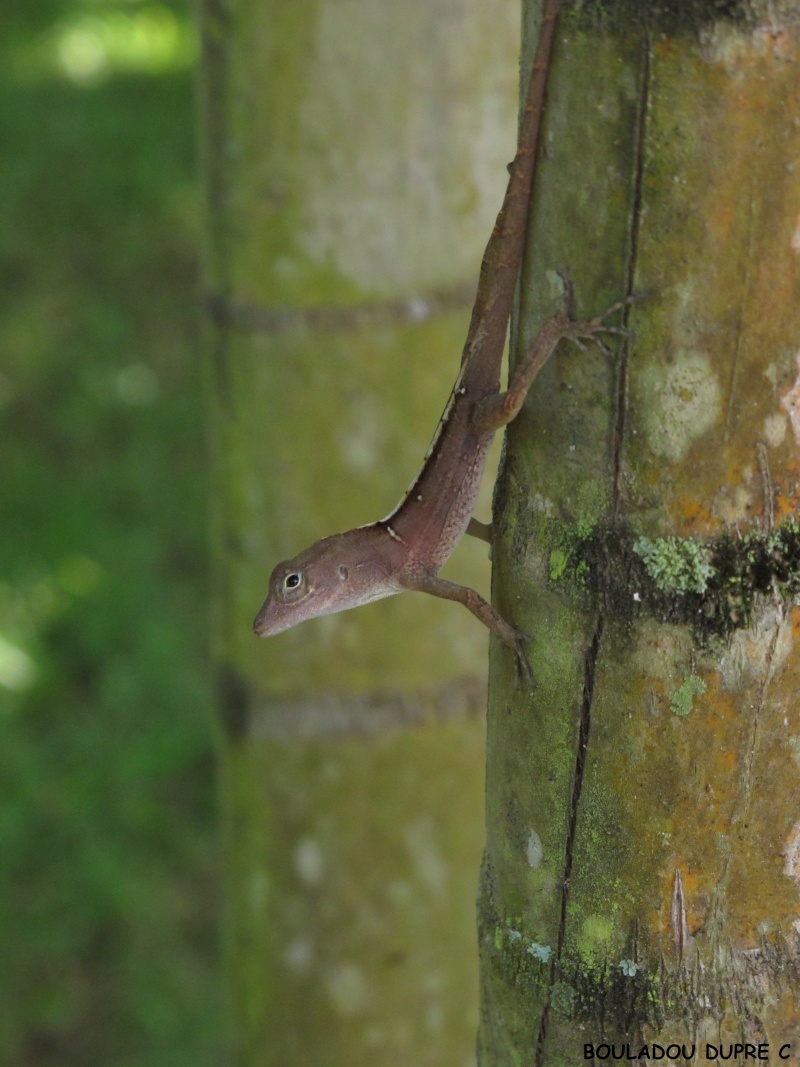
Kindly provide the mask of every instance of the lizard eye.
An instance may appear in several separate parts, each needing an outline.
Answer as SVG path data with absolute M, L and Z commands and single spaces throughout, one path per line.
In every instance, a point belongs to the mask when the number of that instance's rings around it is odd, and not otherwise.
M 298 572 L 293 572 L 284 577 L 284 587 L 288 590 L 296 589 L 301 583 L 301 576 Z

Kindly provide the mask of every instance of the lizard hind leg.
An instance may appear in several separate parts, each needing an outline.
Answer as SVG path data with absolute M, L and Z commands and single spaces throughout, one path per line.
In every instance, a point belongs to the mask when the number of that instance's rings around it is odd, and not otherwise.
M 491 605 L 473 589 L 446 580 L 429 572 L 420 572 L 402 582 L 406 589 L 424 592 L 437 597 L 461 603 L 493 633 L 514 653 L 517 670 L 517 677 L 523 676 L 529 688 L 533 690 L 533 681 L 531 669 L 523 649 L 523 642 L 530 640 L 529 636 L 507 623 Z

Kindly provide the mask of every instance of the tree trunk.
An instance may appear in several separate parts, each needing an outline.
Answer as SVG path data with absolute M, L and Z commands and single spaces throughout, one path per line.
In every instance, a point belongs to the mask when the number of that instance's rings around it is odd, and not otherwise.
M 513 0 L 386 3 L 381 0 L 202 0 L 203 71 L 202 122 L 209 215 L 206 254 L 215 444 L 214 543 L 217 582 L 214 640 L 220 683 L 222 782 L 228 867 L 227 969 L 233 1020 L 233 1062 L 241 1067 L 465 1064 L 473 1062 L 478 999 L 473 906 L 483 838 L 483 763 L 486 633 L 462 608 L 430 598 L 403 596 L 318 620 L 260 643 L 250 630 L 273 566 L 325 535 L 370 521 L 389 511 L 415 473 L 457 371 L 482 249 L 499 206 L 514 145 L 518 8 Z M 489 586 L 485 546 L 472 544 L 452 578 Z
M 564 347 L 542 373 L 524 412 L 513 425 L 497 499 L 496 598 L 529 634 L 534 696 L 513 687 L 513 666 L 505 651 L 494 647 L 490 671 L 487 833 L 480 905 L 482 995 L 480 1064 L 572 1064 L 643 1046 L 696 1045 L 697 1060 L 735 1043 L 770 1043 L 770 1061 L 800 1054 L 798 935 L 800 908 L 800 704 L 800 659 L 795 644 L 800 558 L 798 526 L 800 411 L 800 3 L 710 4 L 629 4 L 565 5 L 546 109 L 545 149 L 537 182 L 516 350 L 520 353 L 557 295 L 557 268 L 569 266 L 580 314 L 595 313 L 633 291 L 645 296 L 623 316 L 632 333 L 612 356 Z

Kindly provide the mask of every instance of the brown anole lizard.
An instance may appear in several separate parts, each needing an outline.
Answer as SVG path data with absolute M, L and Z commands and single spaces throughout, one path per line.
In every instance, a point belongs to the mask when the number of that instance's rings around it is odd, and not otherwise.
M 441 578 L 438 572 L 466 531 L 485 538 L 485 528 L 471 519 L 489 446 L 496 431 L 511 421 L 519 412 L 535 376 L 562 339 L 588 340 L 613 329 L 604 325 L 606 315 L 584 322 L 573 321 L 565 309 L 548 319 L 513 373 L 507 392 L 500 391 L 500 368 L 524 243 L 548 73 L 560 0 L 544 0 L 539 40 L 506 193 L 482 261 L 478 289 L 458 376 L 419 474 L 396 508 L 380 521 L 322 539 L 291 560 L 279 563 L 272 572 L 268 595 L 252 627 L 257 635 L 271 636 L 311 618 L 347 609 L 411 589 L 462 603 L 514 652 L 519 667 L 530 679 L 530 670 L 521 645 L 526 636 L 511 625 L 476 591 Z

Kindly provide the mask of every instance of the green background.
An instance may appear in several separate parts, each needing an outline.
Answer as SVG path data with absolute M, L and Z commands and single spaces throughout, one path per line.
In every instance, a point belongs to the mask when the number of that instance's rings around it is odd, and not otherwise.
M 79 0 L 4 0 L 0 44 L 0 859 L 0 1063 L 143 1067 L 219 1064 L 222 1054 L 217 922 L 219 887 L 208 633 L 206 470 L 198 314 L 197 209 L 193 67 L 196 51 L 188 4 Z

